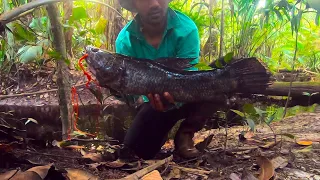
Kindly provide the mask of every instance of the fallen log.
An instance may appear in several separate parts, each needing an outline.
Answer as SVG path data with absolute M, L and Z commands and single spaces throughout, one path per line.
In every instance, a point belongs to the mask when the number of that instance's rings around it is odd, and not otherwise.
M 313 93 L 319 93 L 320 95 L 320 82 L 294 82 L 292 83 L 291 92 L 291 97 L 297 97 L 306 96 L 302 94 L 305 92 L 312 94 Z M 265 95 L 280 96 L 287 96 L 289 91 L 290 83 L 291 82 L 275 82 L 267 88 L 266 92 L 262 93 Z

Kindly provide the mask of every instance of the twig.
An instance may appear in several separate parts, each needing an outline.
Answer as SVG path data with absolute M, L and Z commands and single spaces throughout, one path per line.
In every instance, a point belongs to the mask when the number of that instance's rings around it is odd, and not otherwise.
M 172 161 L 173 157 L 173 155 L 170 156 L 162 160 L 160 160 L 157 162 L 145 168 L 138 171 L 123 178 L 121 179 L 126 180 L 130 179 L 131 180 L 135 180 L 139 179 L 148 173 L 154 170 L 162 165 L 171 161 Z
M 74 139 L 67 140 L 67 141 L 71 141 L 84 142 L 120 142 L 118 140 L 110 139 L 104 139 L 106 140 L 100 139 L 78 139 L 74 138 Z
M 27 93 L 16 94 L 10 95 L 2 95 L 0 96 L 0 100 L 2 99 L 14 97 L 27 96 L 31 95 L 40 94 L 51 92 L 54 92 L 58 90 L 59 89 L 53 89 L 49 90 L 46 90 L 33 92 Z M 84 85 L 87 83 L 81 83 L 83 84 L 75 85 L 75 87 L 79 87 Z
M 212 170 L 210 171 L 195 169 L 183 167 L 175 165 L 171 165 L 171 166 L 186 172 L 190 173 L 194 173 L 204 175 L 208 175 L 212 173 L 213 172 Z

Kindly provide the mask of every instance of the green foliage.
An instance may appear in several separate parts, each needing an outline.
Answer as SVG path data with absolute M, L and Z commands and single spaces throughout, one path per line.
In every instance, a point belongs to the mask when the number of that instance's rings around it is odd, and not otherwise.
M 38 59 L 42 54 L 42 46 L 32 46 L 28 45 L 23 47 L 18 50 L 19 57 L 19 61 L 23 63 L 27 63 Z

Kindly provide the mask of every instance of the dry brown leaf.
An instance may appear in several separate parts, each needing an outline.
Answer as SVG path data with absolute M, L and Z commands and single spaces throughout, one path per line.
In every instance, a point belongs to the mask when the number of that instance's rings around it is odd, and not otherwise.
M 85 147 L 84 146 L 74 145 L 68 145 L 70 146 L 66 146 L 63 148 L 72 149 L 84 149 Z
M 258 179 L 261 180 L 268 180 L 272 178 L 274 174 L 274 166 L 271 161 L 267 158 L 263 156 L 259 156 L 258 158 L 257 156 L 258 161 L 259 162 L 257 162 L 261 169 L 261 171 Z
M 37 172 L 31 171 L 26 171 L 24 172 L 19 172 L 16 174 L 11 178 L 9 179 L 12 180 L 42 180 L 44 179 L 40 177 L 39 174 L 35 173 Z
M 274 142 L 276 141 L 270 141 L 272 142 L 268 142 L 264 145 L 258 147 L 260 147 L 265 149 L 269 149 L 273 147 L 281 141 Z
M 177 168 L 173 167 L 172 168 L 172 169 L 168 175 L 163 179 L 168 180 L 173 178 L 178 179 L 182 178 L 181 177 L 181 170 Z
M 52 163 L 44 166 L 36 166 L 27 170 L 27 171 L 31 171 L 35 172 L 40 175 L 40 177 L 43 179 L 47 176 L 48 172 L 48 171 L 51 167 L 53 165 Z
M 281 168 L 283 168 L 287 166 L 288 164 L 288 160 L 280 156 L 276 157 L 273 159 L 271 161 L 274 167 L 274 169 Z
M 145 175 L 140 179 L 142 180 L 163 180 L 163 179 L 160 174 L 158 170 L 154 170 L 149 173 Z
M 123 162 L 118 159 L 119 160 L 117 160 L 110 162 L 105 162 L 101 163 L 101 164 L 111 168 L 119 168 L 124 166 L 125 165 L 127 164 Z
M 88 158 L 95 162 L 101 162 L 103 158 L 102 159 L 102 154 L 96 153 L 90 153 L 83 155 L 83 158 Z
M 253 131 L 249 131 L 243 136 L 247 139 L 250 139 L 255 135 Z
M 96 180 L 100 179 L 96 176 L 92 175 L 92 174 L 82 170 L 77 169 L 73 169 L 69 168 L 70 169 L 66 169 L 68 178 L 70 178 L 70 180 Z
M 4 173 L 0 174 L 0 179 L 2 180 L 6 180 L 14 176 L 15 174 L 20 173 L 22 172 L 19 170 L 10 170 L 12 171 L 8 171 Z
M 301 145 L 306 146 L 312 145 L 312 141 L 297 141 L 297 144 Z
M 241 180 L 241 178 L 236 174 L 235 173 L 231 173 L 229 177 L 231 180 Z

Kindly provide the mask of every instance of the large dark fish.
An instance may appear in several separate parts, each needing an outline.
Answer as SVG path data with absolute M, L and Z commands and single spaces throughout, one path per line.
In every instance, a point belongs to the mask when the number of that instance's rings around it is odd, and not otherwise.
M 200 71 L 186 71 L 185 68 L 192 67 L 189 62 L 193 59 L 167 58 L 155 60 L 138 59 L 114 53 L 108 52 L 91 46 L 87 46 L 85 51 L 88 55 L 86 61 L 89 66 L 90 70 L 99 82 L 100 86 L 112 89 L 122 94 L 141 95 L 146 95 L 149 93 L 156 93 L 161 95 L 165 92 L 169 92 L 177 102 L 185 102 L 214 101 L 222 95 L 229 95 L 235 93 L 261 93 L 270 85 L 271 79 L 271 75 L 263 64 L 255 58 L 246 58 L 232 61 L 223 68 L 219 69 Z

